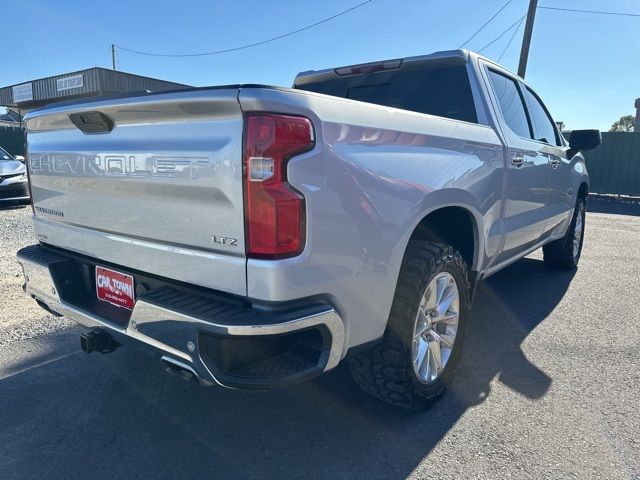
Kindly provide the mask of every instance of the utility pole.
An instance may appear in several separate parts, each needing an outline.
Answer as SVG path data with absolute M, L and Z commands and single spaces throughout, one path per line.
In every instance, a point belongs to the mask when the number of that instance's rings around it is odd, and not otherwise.
M 535 16 L 537 8 L 538 0 L 530 0 L 524 34 L 518 68 L 518 75 L 523 78 L 525 77 L 526 70 L 532 34 Z
M 115 45 L 111 43 L 112 64 L 112 68 L 115 72 L 116 68 L 115 51 Z

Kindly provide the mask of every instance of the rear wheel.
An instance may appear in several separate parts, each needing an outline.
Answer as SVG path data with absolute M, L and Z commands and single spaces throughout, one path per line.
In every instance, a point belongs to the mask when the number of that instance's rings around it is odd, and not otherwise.
M 451 247 L 428 242 L 412 240 L 409 244 L 404 258 L 386 331 L 380 343 L 351 361 L 351 369 L 353 377 L 363 390 L 382 400 L 405 408 L 422 409 L 440 397 L 451 380 L 460 355 L 468 315 L 470 285 L 468 269 L 460 254 Z
M 585 223 L 585 200 L 578 197 L 571 223 L 564 237 L 558 240 L 551 242 L 543 247 L 544 262 L 549 265 L 560 268 L 567 269 L 573 269 L 577 268 L 581 253 L 583 242 Z

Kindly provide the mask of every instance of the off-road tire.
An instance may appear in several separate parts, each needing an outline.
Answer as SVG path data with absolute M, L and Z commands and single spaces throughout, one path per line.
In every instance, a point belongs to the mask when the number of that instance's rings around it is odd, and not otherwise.
M 386 402 L 408 409 L 421 410 L 426 408 L 443 395 L 446 388 L 452 379 L 456 366 L 459 360 L 469 312 L 471 287 L 468 268 L 459 252 L 449 246 L 411 239 L 405 253 L 387 326 L 381 342 L 351 360 L 351 370 L 353 378 L 364 391 Z M 458 328 L 453 350 L 445 367 L 436 380 L 429 383 L 422 383 L 415 373 L 411 357 L 411 347 L 416 316 L 420 301 L 430 281 L 438 274 L 445 271 L 449 272 L 454 278 L 458 286 L 460 306 Z
M 549 243 L 543 247 L 543 257 L 545 264 L 557 268 L 572 270 L 577 268 L 581 253 L 584 236 L 585 216 L 586 206 L 584 198 L 577 198 L 571 223 L 564 237 L 555 241 Z M 574 256 L 573 248 L 573 244 L 575 236 L 575 226 L 579 215 L 582 215 L 582 233 L 577 256 Z

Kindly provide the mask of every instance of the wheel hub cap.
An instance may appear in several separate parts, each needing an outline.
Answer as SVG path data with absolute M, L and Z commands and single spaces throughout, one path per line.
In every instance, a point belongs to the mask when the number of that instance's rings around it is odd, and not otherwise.
M 576 218 L 574 230 L 573 245 L 573 254 L 575 260 L 578 256 L 579 255 L 584 223 L 583 222 L 583 207 L 581 206 L 578 211 Z
M 460 303 L 458 286 L 452 275 L 447 272 L 441 272 L 432 279 L 425 291 L 421 300 L 416 317 L 413 335 L 412 354 L 413 368 L 418 378 L 424 383 L 432 382 L 437 379 L 449 360 L 454 344 L 457 333 L 459 317 L 459 307 Z

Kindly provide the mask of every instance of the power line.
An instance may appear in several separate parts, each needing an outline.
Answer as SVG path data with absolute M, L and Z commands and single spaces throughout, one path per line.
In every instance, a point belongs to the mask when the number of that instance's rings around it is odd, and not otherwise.
M 518 24 L 512 35 L 500 56 L 498 59 L 497 64 L 498 62 L 499 64 L 502 59 L 513 40 L 520 28 L 524 20 L 524 16 Z
M 508 0 L 493 16 L 478 29 L 462 44 L 457 48 L 461 49 L 466 45 L 479 33 L 503 10 L 510 4 L 512 0 Z
M 216 55 L 218 54 L 227 53 L 250 48 L 268 43 L 296 34 L 332 20 L 365 5 L 372 2 L 374 0 L 367 0 L 329 17 L 323 19 L 314 23 L 290 32 L 270 38 L 257 42 L 240 46 L 227 49 L 201 53 L 181 54 L 164 54 L 140 51 L 127 48 L 117 45 L 115 45 L 118 49 L 136 54 L 159 57 L 192 57 Z
M 598 14 L 606 15 L 623 16 L 636 17 L 640 17 L 640 14 L 619 12 L 602 11 L 586 10 L 575 9 L 555 7 L 543 6 L 538 6 L 538 9 L 554 10 L 559 11 L 564 11 L 581 13 Z
M 526 14 L 525 14 L 505 30 L 497 37 L 479 50 L 478 53 L 481 53 L 487 48 L 493 44 L 501 38 L 507 33 L 515 26 L 522 22 L 523 20 L 526 16 Z

